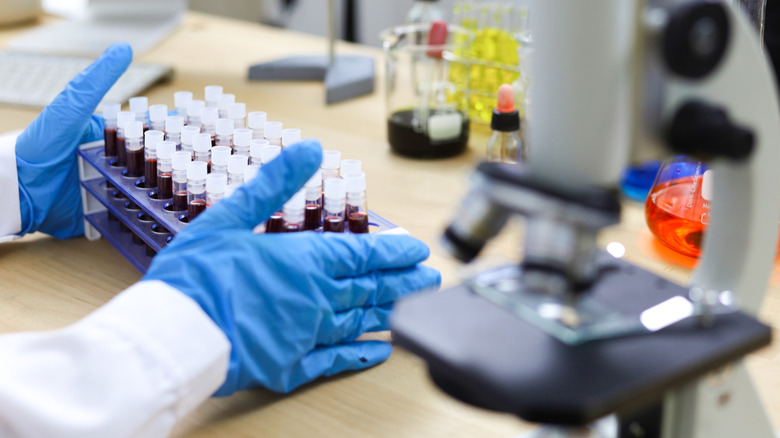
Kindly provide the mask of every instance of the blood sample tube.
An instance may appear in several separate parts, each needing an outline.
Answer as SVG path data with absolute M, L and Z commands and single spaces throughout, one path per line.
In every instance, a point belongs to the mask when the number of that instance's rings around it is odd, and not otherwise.
M 228 106 L 228 118 L 234 121 L 234 128 L 246 128 L 246 104 L 240 102 L 238 103 L 234 103 Z
M 205 107 L 205 102 L 201 100 L 192 100 L 187 107 L 187 124 L 190 126 L 194 126 L 200 128 L 202 127 L 202 113 Z
M 232 152 L 233 139 L 234 121 L 230 119 L 218 119 L 216 123 L 215 134 L 215 146 L 225 146 L 231 149 Z
M 121 108 L 120 104 L 116 103 L 103 103 L 103 112 L 102 112 L 104 124 L 104 152 L 106 157 L 113 157 L 117 155 L 117 120 L 118 114 Z
M 262 164 L 262 152 L 263 148 L 270 145 L 267 139 L 253 139 L 250 143 L 250 165 L 260 167 Z
M 347 191 L 346 208 L 346 213 L 349 231 L 354 234 L 361 234 L 368 233 L 369 229 L 368 212 L 366 198 L 366 182 L 365 173 L 360 172 L 347 175 L 345 179 Z
M 127 169 L 125 175 L 129 177 L 139 177 L 144 175 L 144 155 L 143 132 L 143 124 L 139 121 L 130 121 L 125 124 L 125 146 L 127 154 Z
M 187 209 L 187 167 L 192 158 L 188 152 L 184 151 L 174 152 L 172 160 L 173 200 L 173 210 L 178 211 L 182 211 Z
M 167 105 L 159 104 L 149 106 L 149 114 L 150 124 L 149 126 L 151 130 L 156 130 L 164 132 L 165 128 L 165 121 L 167 117 L 168 111 Z
M 252 130 L 247 128 L 239 128 L 234 130 L 233 135 L 233 154 L 243 156 L 248 159 L 250 155 L 250 144 L 252 140 Z
M 187 216 L 189 221 L 195 219 L 206 207 L 207 202 L 206 195 L 206 187 L 207 167 L 206 163 L 199 161 L 194 161 L 187 164 Z
M 226 146 L 216 146 L 211 149 L 211 166 L 210 173 L 215 174 L 221 174 L 227 176 L 229 159 L 231 155 L 231 149 Z
M 235 95 L 233 94 L 225 93 L 220 96 L 218 100 L 219 118 L 228 118 L 228 108 L 231 104 L 235 103 Z
M 228 171 L 227 175 L 228 179 L 228 185 L 235 186 L 241 186 L 244 182 L 247 165 L 247 157 L 233 154 L 229 157 L 228 166 Z
M 207 163 L 207 172 L 210 172 L 211 162 L 211 136 L 205 133 L 202 133 L 194 135 L 193 139 L 194 161 L 199 161 Z
M 157 199 L 168 199 L 173 197 L 173 186 L 172 177 L 173 169 L 172 165 L 173 155 L 176 151 L 176 144 L 172 141 L 163 141 L 157 145 L 157 188 Z
M 174 106 L 176 107 L 177 115 L 181 117 L 185 120 L 187 119 L 187 110 L 188 106 L 193 99 L 193 93 L 189 91 L 179 91 L 174 93 Z
M 206 204 L 208 208 L 214 205 L 225 197 L 225 193 L 227 186 L 227 175 L 221 174 L 215 174 L 214 173 L 206 175 L 206 182 L 207 200 Z
M 282 146 L 281 137 L 283 128 L 281 122 L 273 121 L 267 121 L 264 126 L 264 135 L 271 145 Z
M 322 225 L 322 180 L 321 171 L 318 169 L 315 173 L 304 185 L 305 199 L 305 207 L 304 230 L 318 230 Z
M 165 122 L 165 140 L 174 142 L 177 150 L 181 148 L 181 135 L 184 125 L 184 118 L 180 116 L 167 116 Z
M 301 129 L 284 129 L 282 132 L 282 147 L 286 148 L 292 145 L 301 141 Z
M 202 122 L 201 131 L 202 133 L 206 133 L 211 136 L 212 146 L 215 144 L 216 128 L 218 117 L 218 108 L 214 107 L 207 107 L 202 110 L 201 124 Z
M 342 178 L 346 177 L 348 175 L 355 173 L 362 173 L 362 163 L 360 160 L 352 159 L 345 159 L 341 161 L 340 174 Z
M 264 139 L 264 127 L 267 120 L 267 112 L 258 111 L 256 112 L 250 112 L 248 115 L 248 128 L 252 130 L 253 133 L 252 136 L 253 139 Z
M 269 146 L 264 146 L 261 150 L 261 166 L 265 166 L 278 156 L 279 156 L 281 152 L 281 146 L 267 145 Z
M 145 179 L 144 188 L 153 188 L 157 187 L 157 145 L 164 140 L 164 134 L 162 131 L 152 130 L 144 132 L 144 149 L 145 153 L 144 174 Z
M 255 166 L 248 166 L 245 170 L 244 178 L 244 182 L 245 184 L 249 182 L 257 177 L 259 171 L 259 167 Z
M 127 164 L 127 155 L 125 141 L 125 127 L 128 121 L 135 121 L 135 114 L 129 111 L 122 111 L 118 114 L 117 121 L 117 165 L 124 168 Z
M 321 166 L 323 182 L 328 179 L 335 178 L 339 178 L 340 176 L 341 152 L 334 150 L 326 150 L 322 151 L 323 159 Z
M 129 105 L 130 111 L 135 114 L 135 120 L 141 122 L 143 125 L 143 131 L 147 130 L 149 127 L 149 116 L 148 109 L 149 111 L 148 101 L 147 97 L 140 96 L 138 97 L 134 97 L 129 99 Z
M 283 232 L 294 232 L 303 231 L 304 227 L 305 194 L 303 190 L 300 190 L 283 205 L 283 219 L 284 223 L 283 228 Z
M 188 152 L 194 157 L 194 151 L 193 147 L 194 141 L 194 136 L 200 133 L 200 128 L 196 126 L 189 125 L 182 128 L 181 139 L 181 146 L 180 150 Z
M 223 87 L 218 85 L 210 85 L 205 87 L 204 88 L 204 94 L 206 107 L 211 107 L 218 108 L 218 102 L 220 97 L 223 93 Z
M 346 205 L 346 182 L 338 178 L 330 178 L 324 180 L 324 215 L 323 232 L 344 232 L 345 228 L 345 219 L 344 217 Z

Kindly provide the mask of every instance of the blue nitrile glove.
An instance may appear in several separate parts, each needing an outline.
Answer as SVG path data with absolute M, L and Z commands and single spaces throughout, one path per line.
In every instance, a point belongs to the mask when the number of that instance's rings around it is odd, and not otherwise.
M 322 162 L 319 142 L 307 140 L 284 150 L 280 156 L 261 169 L 257 177 L 199 216 L 156 256 L 144 279 L 162 281 L 192 297 L 225 333 L 232 344 L 228 376 L 216 395 L 229 395 L 239 390 L 262 386 L 278 392 L 287 392 L 318 377 L 370 367 L 388 359 L 392 348 L 389 343 L 378 341 L 355 341 L 363 332 L 388 330 L 389 314 L 396 299 L 411 292 L 440 285 L 439 272 L 418 264 L 428 257 L 429 251 L 425 244 L 409 236 L 353 235 L 307 232 L 280 234 L 253 234 L 252 229 L 282 207 L 283 203 L 302 187 Z
M 76 150 L 81 143 L 103 139 L 103 118 L 92 114 L 105 94 L 127 68 L 133 58 L 130 46 L 125 43 L 117 43 L 108 48 L 97 60 L 73 79 L 67 86 L 19 136 L 16 143 L 16 151 L 22 225 L 21 234 L 37 231 L 45 232 L 59 238 L 68 238 L 83 234 L 84 230 Z

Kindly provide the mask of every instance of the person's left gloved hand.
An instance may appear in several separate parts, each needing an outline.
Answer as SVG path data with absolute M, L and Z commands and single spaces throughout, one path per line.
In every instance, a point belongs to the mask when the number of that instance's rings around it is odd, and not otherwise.
M 80 144 L 103 139 L 103 118 L 92 114 L 105 94 L 127 68 L 133 58 L 130 46 L 125 43 L 117 43 L 108 48 L 97 60 L 73 79 L 67 86 L 19 136 L 16 143 L 16 151 L 22 226 L 21 234 L 39 231 L 61 238 L 69 238 L 83 234 L 84 230 L 76 151 Z

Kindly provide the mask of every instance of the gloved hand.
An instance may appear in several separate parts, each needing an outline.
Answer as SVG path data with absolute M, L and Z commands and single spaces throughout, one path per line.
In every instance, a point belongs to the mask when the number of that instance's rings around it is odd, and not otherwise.
M 37 231 L 45 232 L 59 238 L 68 238 L 83 234 L 83 213 L 81 201 L 76 151 L 80 144 L 103 138 L 103 118 L 92 114 L 105 94 L 127 68 L 133 58 L 130 46 L 125 43 L 117 43 L 108 48 L 97 60 L 73 79 L 67 86 L 19 136 L 16 143 L 17 165 L 22 223 L 22 234 Z
M 192 297 L 225 333 L 232 344 L 228 376 L 216 395 L 229 395 L 236 391 L 261 386 L 280 392 L 287 392 L 318 377 L 370 367 L 388 358 L 392 348 L 389 343 L 377 341 L 354 342 L 363 332 L 387 330 L 393 302 L 399 297 L 424 288 L 439 287 L 440 273 L 419 263 L 428 258 L 429 250 L 423 243 L 409 236 L 348 235 L 329 233 L 252 234 L 252 229 L 276 211 L 309 179 L 321 162 L 321 149 L 317 141 L 307 140 L 282 151 L 280 156 L 262 168 L 256 178 L 199 216 L 156 256 L 143 280 L 160 280 Z

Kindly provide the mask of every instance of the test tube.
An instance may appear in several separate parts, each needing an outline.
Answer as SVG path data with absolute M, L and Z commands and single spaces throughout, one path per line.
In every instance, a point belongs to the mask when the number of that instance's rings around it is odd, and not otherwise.
M 149 111 L 148 101 L 147 97 L 141 96 L 129 98 L 129 105 L 130 111 L 135 114 L 135 120 L 141 122 L 143 125 L 143 130 L 147 130 L 149 126 L 149 118 L 148 109 Z
M 281 134 L 282 142 L 282 147 L 285 148 L 290 146 L 301 141 L 301 129 L 284 129 Z
M 231 148 L 224 146 L 216 146 L 211 148 L 211 166 L 210 173 L 215 174 L 221 174 L 227 176 L 229 159 L 231 155 Z
M 283 205 L 283 210 L 284 232 L 294 232 L 303 231 L 304 225 L 305 194 L 303 190 L 300 190 Z
M 201 131 L 210 135 L 211 137 L 212 145 L 214 145 L 216 133 L 216 126 L 218 118 L 218 108 L 214 107 L 207 107 L 203 109 L 201 119 Z
M 189 222 L 195 219 L 199 214 L 205 210 L 207 202 L 206 195 L 206 190 L 207 164 L 201 161 L 192 161 L 187 164 L 187 217 Z
M 201 161 L 207 163 L 208 172 L 210 172 L 211 164 L 211 136 L 205 133 L 201 133 L 195 135 L 193 139 L 194 161 Z
M 206 107 L 211 107 L 218 108 L 218 102 L 220 97 L 223 93 L 223 87 L 218 85 L 211 85 L 204 87 L 204 95 L 205 99 Z
M 264 139 L 264 127 L 267 120 L 267 112 L 258 111 L 256 112 L 250 112 L 248 115 L 248 127 L 253 131 L 252 138 L 255 139 Z
M 323 159 L 321 166 L 323 182 L 328 179 L 340 177 L 341 152 L 334 150 L 324 150 L 322 153 Z
M 177 111 L 177 115 L 185 119 L 186 121 L 187 115 L 187 110 L 188 106 L 193 99 L 193 93 L 189 91 L 179 91 L 174 93 L 174 105 Z
M 130 121 L 125 124 L 125 143 L 127 158 L 127 169 L 125 175 L 129 177 L 138 177 L 143 176 L 144 168 L 144 155 L 143 132 L 143 124 L 139 121 Z
M 163 141 L 157 145 L 157 155 L 158 159 L 157 168 L 157 199 L 168 199 L 173 197 L 173 185 L 172 181 L 173 165 L 173 156 L 176 151 L 176 143 L 172 141 Z
M 184 118 L 180 116 L 167 116 L 165 120 L 165 140 L 174 142 L 176 149 L 181 149 L 181 136 L 184 125 Z
M 102 113 L 104 124 L 104 152 L 106 157 L 113 157 L 117 155 L 117 118 L 121 108 L 120 103 L 104 103 Z
M 164 140 L 164 134 L 162 131 L 152 130 L 144 132 L 144 144 L 145 156 L 144 173 L 145 179 L 144 188 L 153 188 L 157 187 L 157 145 Z
M 229 157 L 228 166 L 228 171 L 227 175 L 228 179 L 228 185 L 233 186 L 239 186 L 243 184 L 245 180 L 245 174 L 247 166 L 247 157 L 233 154 Z
M 155 105 L 151 105 L 149 108 L 150 129 L 159 131 L 164 132 L 165 128 L 165 121 L 167 117 L 168 111 L 167 105 L 161 104 L 157 104 Z
M 264 126 L 264 135 L 271 145 L 282 146 L 281 137 L 283 128 L 281 122 L 273 121 L 267 121 Z
M 244 184 L 248 183 L 249 182 L 257 177 L 259 171 L 259 167 L 257 166 L 249 166 L 245 169 L 244 180 Z
M 191 155 L 185 151 L 180 151 L 173 154 L 172 162 L 173 196 L 173 202 L 172 206 L 174 211 L 182 211 L 187 209 L 187 168 L 192 159 Z
M 181 150 L 188 152 L 193 156 L 194 154 L 193 143 L 194 145 L 194 136 L 200 133 L 200 128 L 196 126 L 189 125 L 182 128 L 181 139 Z
M 340 173 L 343 178 L 350 174 L 362 172 L 362 163 L 360 160 L 352 159 L 343 159 L 341 163 Z
M 248 159 L 250 155 L 250 146 L 252 139 L 252 130 L 247 128 L 239 128 L 234 130 L 233 135 L 233 154 L 243 156 Z
M 135 114 L 129 111 L 121 111 L 117 117 L 117 166 L 124 167 L 127 165 L 127 157 L 125 135 L 125 129 L 127 122 L 135 121 Z
M 323 232 L 344 232 L 345 228 L 345 222 L 344 217 L 346 205 L 346 182 L 339 178 L 329 178 L 324 181 L 324 217 Z
M 190 126 L 194 126 L 200 128 L 202 127 L 202 114 L 205 107 L 205 102 L 202 100 L 192 100 L 187 107 L 187 124 Z
M 366 198 L 366 176 L 364 172 L 348 174 L 345 178 L 347 191 L 346 208 L 348 227 L 351 233 L 356 234 L 361 234 L 368 233 L 369 229 L 368 212 Z
M 208 208 L 214 205 L 225 197 L 225 193 L 227 186 L 227 175 L 223 174 L 215 174 L 214 173 L 206 175 L 206 187 L 207 197 L 206 204 Z
M 238 103 L 234 103 L 228 106 L 228 118 L 234 121 L 234 128 L 246 128 L 246 104 L 240 102 Z
M 234 120 L 221 118 L 217 120 L 216 124 L 215 133 L 215 146 L 224 146 L 228 147 L 232 150 L 233 140 Z
M 321 170 L 318 169 L 315 173 L 304 185 L 305 197 L 305 209 L 304 230 L 318 230 L 322 225 L 322 181 Z
M 235 103 L 235 95 L 227 93 L 221 95 L 218 100 L 219 118 L 228 118 L 228 109 L 229 105 Z
M 264 146 L 261 150 L 261 165 L 264 166 L 281 154 L 281 146 L 267 145 L 269 146 Z
M 250 165 L 260 167 L 262 164 L 262 152 L 263 148 L 270 145 L 267 139 L 253 139 L 250 143 Z

